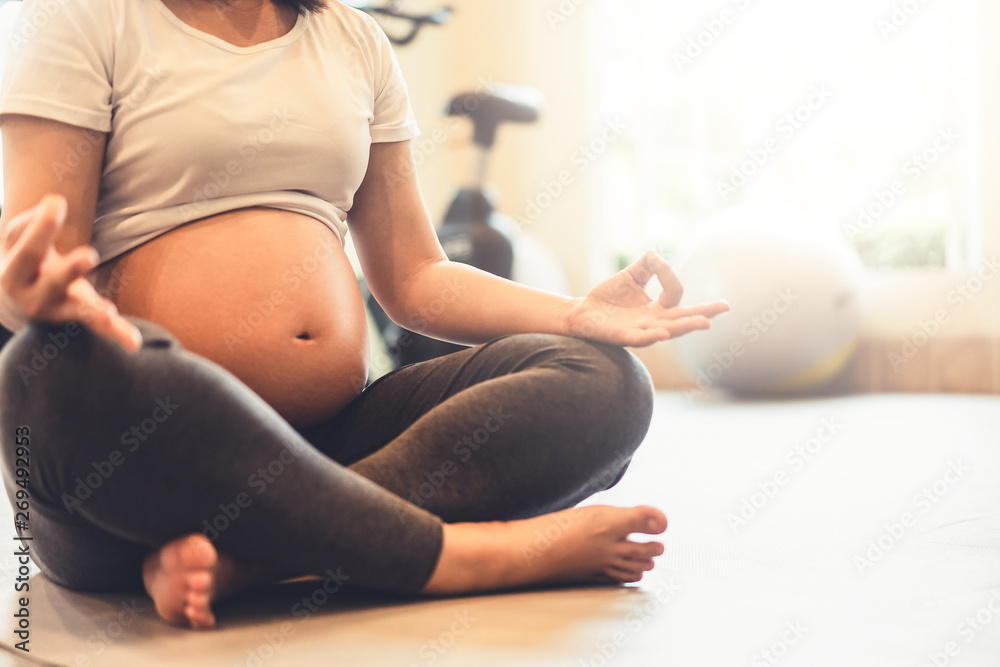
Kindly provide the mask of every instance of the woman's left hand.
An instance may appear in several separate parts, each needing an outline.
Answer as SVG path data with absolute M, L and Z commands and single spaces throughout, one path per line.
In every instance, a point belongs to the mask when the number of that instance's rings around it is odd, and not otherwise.
M 710 328 L 709 319 L 730 309 L 728 302 L 720 301 L 684 307 L 679 306 L 683 291 L 679 280 L 665 259 L 652 250 L 637 261 L 593 289 L 588 295 L 573 306 L 568 315 L 569 335 L 619 345 L 640 347 L 680 336 L 692 331 Z M 645 291 L 646 285 L 655 274 L 664 290 L 655 301 Z

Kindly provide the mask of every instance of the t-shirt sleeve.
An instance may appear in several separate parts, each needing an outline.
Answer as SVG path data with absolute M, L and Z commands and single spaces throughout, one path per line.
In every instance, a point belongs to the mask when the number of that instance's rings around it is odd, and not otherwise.
M 378 26 L 374 25 L 375 39 L 378 40 L 374 74 L 375 94 L 373 113 L 374 117 L 370 127 L 371 139 L 373 143 L 402 141 L 416 137 L 420 134 L 409 99 L 407 88 L 394 52 L 388 38 Z
M 109 15 L 109 3 L 92 0 L 62 0 L 58 2 L 42 2 L 38 0 L 26 0 L 21 8 L 9 38 L 0 88 L 0 114 L 17 113 L 42 117 L 103 132 L 111 131 L 113 43 L 113 17 Z

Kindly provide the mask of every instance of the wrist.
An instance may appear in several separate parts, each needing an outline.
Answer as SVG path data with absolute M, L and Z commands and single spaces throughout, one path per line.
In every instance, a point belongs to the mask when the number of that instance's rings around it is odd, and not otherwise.
M 560 329 L 558 333 L 565 336 L 578 337 L 582 335 L 580 330 L 579 323 L 584 297 L 566 297 L 560 307 Z

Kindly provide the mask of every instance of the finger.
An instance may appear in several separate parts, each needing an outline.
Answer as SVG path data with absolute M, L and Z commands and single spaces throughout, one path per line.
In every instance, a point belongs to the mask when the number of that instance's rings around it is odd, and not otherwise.
M 673 319 L 678 319 L 686 317 L 699 316 L 711 318 L 723 313 L 728 312 L 731 308 L 727 302 L 723 301 L 715 301 L 717 302 L 706 303 L 689 306 L 671 308 L 663 312 L 662 317 Z
M 680 281 L 667 261 L 655 251 L 650 251 L 627 269 L 636 281 L 644 287 L 655 274 L 663 290 L 658 299 L 659 303 L 665 307 L 670 308 L 678 305 L 683 295 L 683 288 Z
M 640 286 L 645 287 L 651 278 L 656 275 L 658 266 L 657 259 L 662 259 L 654 251 L 649 251 L 626 268 L 625 272 L 629 274 Z
M 41 279 L 44 283 L 43 287 L 47 298 L 42 298 L 42 302 L 61 301 L 66 297 L 69 285 L 79 278 L 83 277 L 99 263 L 99 257 L 94 249 L 88 246 L 80 246 L 64 256 L 56 256 L 48 261 L 43 271 Z
M 122 345 L 129 352 L 136 352 L 142 348 L 141 334 L 136 326 L 120 315 L 114 303 L 99 295 L 85 278 L 80 278 L 69 286 L 68 293 L 72 299 L 68 318 L 80 321 L 92 331 Z
M 139 351 L 142 345 L 141 334 L 134 324 L 122 317 L 113 303 L 102 299 L 101 307 L 97 309 L 89 305 L 81 310 L 84 323 L 92 331 L 109 339 L 119 344 L 128 352 L 133 353 Z
M 670 330 L 663 328 L 655 328 L 651 329 L 634 329 L 628 332 L 624 337 L 623 345 L 630 347 L 645 347 L 653 344 L 671 339 L 673 336 Z
M 668 262 L 661 256 L 657 253 L 651 252 L 646 254 L 652 259 L 648 260 L 653 263 L 658 281 L 663 289 L 658 298 L 658 302 L 665 307 L 673 307 L 678 305 L 682 299 L 684 290 L 680 280 Z
M 118 341 L 128 353 L 136 353 L 142 349 L 143 342 L 141 333 L 135 325 L 117 313 L 117 309 L 112 323 L 114 335 L 114 340 Z
M 675 338 L 697 330 L 704 330 L 710 328 L 710 322 L 706 317 L 700 316 L 694 316 L 680 319 L 665 325 L 670 332 L 672 337 Z
M 7 253 L 20 237 L 25 229 L 33 219 L 34 220 L 45 205 L 46 197 L 42 197 L 37 204 L 23 211 L 8 221 L 5 225 L 3 231 L 2 250 Z M 48 197 L 54 197 L 53 194 Z
M 33 283 L 38 273 L 40 264 L 53 245 L 66 215 L 66 199 L 60 196 L 46 195 L 39 204 L 33 209 L 25 228 L 7 254 L 7 276 L 14 286 L 21 286 Z

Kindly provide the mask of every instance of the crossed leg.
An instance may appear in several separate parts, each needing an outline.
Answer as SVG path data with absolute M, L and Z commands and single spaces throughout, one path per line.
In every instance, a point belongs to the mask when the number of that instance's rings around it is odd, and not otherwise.
M 14 426 L 27 425 L 32 433 L 35 562 L 55 582 L 86 591 L 145 585 L 165 619 L 198 627 L 213 625 L 210 600 L 262 580 L 341 570 L 352 584 L 404 593 L 457 593 L 558 580 L 636 580 L 662 547 L 631 542 L 630 532 L 662 533 L 666 519 L 654 508 L 590 508 L 537 516 L 571 504 L 614 481 L 648 426 L 648 413 L 625 443 L 614 441 L 626 420 L 614 419 L 600 436 L 591 435 L 600 422 L 581 418 L 596 409 L 593 397 L 552 428 L 549 420 L 580 399 L 571 383 L 546 380 L 573 366 L 593 364 L 593 349 L 624 360 L 624 351 L 594 346 L 584 355 L 573 339 L 521 341 L 521 359 L 511 357 L 511 339 L 503 339 L 425 368 L 411 366 L 374 385 L 330 423 L 304 433 L 296 432 L 256 395 L 219 367 L 182 349 L 165 330 L 140 320 L 146 343 L 133 357 L 86 331 L 78 332 L 39 371 L 32 364 L 67 328 L 36 323 L 13 339 L 0 356 L 0 427 L 8 494 L 13 503 Z M 554 522 L 563 530 L 551 548 L 527 558 L 523 549 Z M 482 415 L 482 407 L 497 399 L 511 402 L 489 423 Z M 610 388 L 643 393 L 641 373 Z M 510 383 L 511 393 L 494 393 Z M 605 375 L 612 366 L 598 364 Z

